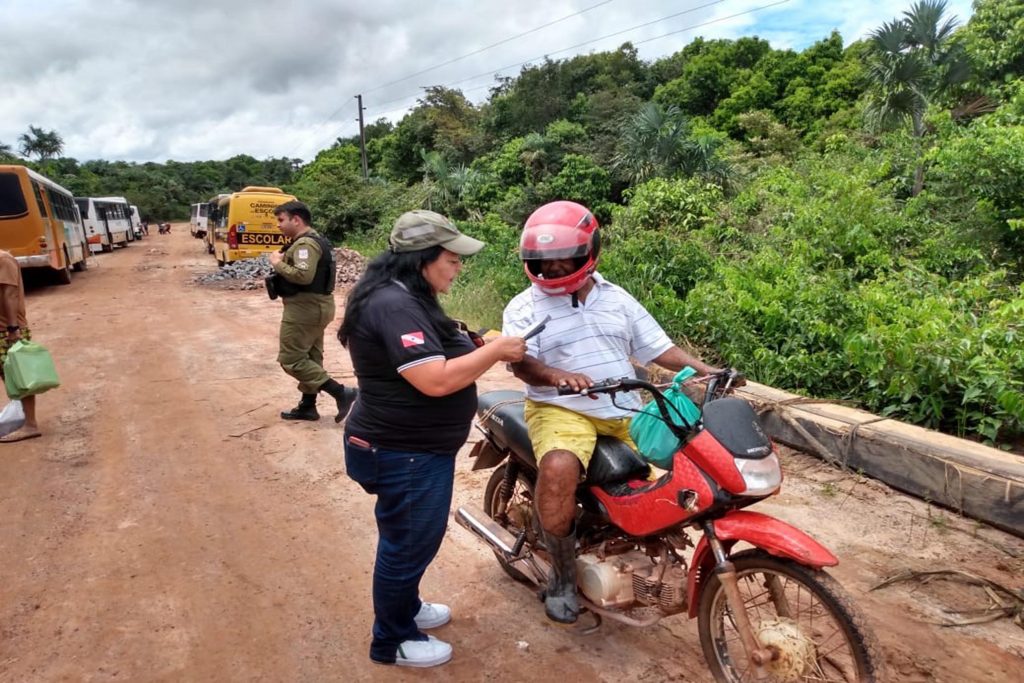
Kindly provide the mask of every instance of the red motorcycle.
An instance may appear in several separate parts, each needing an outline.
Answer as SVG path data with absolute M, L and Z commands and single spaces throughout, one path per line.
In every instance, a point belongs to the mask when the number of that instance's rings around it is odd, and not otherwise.
M 743 509 L 779 491 L 783 476 L 778 456 L 747 401 L 727 395 L 739 373 L 729 370 L 708 378 L 699 423 L 678 426 L 658 386 L 633 378 L 602 381 L 581 394 L 611 394 L 641 390 L 649 391 L 666 423 L 681 440 L 670 471 L 651 481 L 649 464 L 624 442 L 600 436 L 584 480 L 577 489 L 577 581 L 581 607 L 593 614 L 596 629 L 604 618 L 643 627 L 680 612 L 697 619 L 702 651 L 716 680 L 732 683 L 751 681 L 823 681 L 868 682 L 879 680 L 877 646 L 866 624 L 837 582 L 822 569 L 839 563 L 835 556 L 807 534 L 773 517 Z M 479 397 L 478 426 L 486 437 L 473 448 L 474 470 L 497 467 L 486 486 L 483 510 L 459 508 L 455 519 L 490 545 L 504 571 L 518 581 L 545 587 L 550 563 L 533 505 L 537 466 L 523 417 L 523 393 L 514 391 L 491 391 Z M 736 551 L 740 542 L 753 548 Z

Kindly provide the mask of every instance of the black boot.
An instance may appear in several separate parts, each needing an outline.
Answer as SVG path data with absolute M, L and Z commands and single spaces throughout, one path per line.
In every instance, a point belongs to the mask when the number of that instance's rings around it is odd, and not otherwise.
M 316 408 L 316 400 L 317 394 L 309 394 L 303 393 L 299 404 L 294 408 L 288 411 L 281 412 L 281 418 L 285 420 L 298 420 L 315 421 L 319 419 L 319 414 Z
M 549 619 L 562 623 L 575 623 L 579 613 L 579 606 L 576 593 L 575 532 L 570 532 L 566 537 L 558 537 L 545 531 L 544 536 L 552 564 L 549 582 L 544 594 L 545 610 Z
M 358 394 L 357 390 L 353 388 L 348 388 L 332 379 L 328 379 L 320 388 L 319 391 L 327 393 L 336 401 L 338 412 L 335 418 L 335 422 L 338 423 L 345 419 Z

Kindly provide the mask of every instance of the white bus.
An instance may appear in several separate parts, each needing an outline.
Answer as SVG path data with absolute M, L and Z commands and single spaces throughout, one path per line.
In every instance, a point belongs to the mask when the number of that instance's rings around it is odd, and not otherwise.
M 108 196 L 95 198 L 99 201 L 122 205 L 128 221 L 127 242 L 135 241 L 137 233 L 132 215 L 132 206 L 124 196 Z
M 194 230 L 193 234 L 196 238 L 203 239 L 208 254 L 214 254 L 214 243 L 215 221 L 212 217 L 219 211 L 219 205 L 220 201 L 232 195 L 228 193 L 221 193 L 200 204 L 193 204 L 193 220 L 190 227 Z
M 190 234 L 195 238 L 200 239 L 204 238 L 207 232 L 208 222 L 209 202 L 191 204 L 190 223 Z
M 75 198 L 75 202 L 79 209 L 90 251 L 94 253 L 111 251 L 114 245 L 127 245 L 131 231 L 129 204 L 122 198 L 86 198 Z
M 139 211 L 137 205 L 130 205 L 130 221 L 135 239 L 140 239 L 143 237 L 142 224 Z

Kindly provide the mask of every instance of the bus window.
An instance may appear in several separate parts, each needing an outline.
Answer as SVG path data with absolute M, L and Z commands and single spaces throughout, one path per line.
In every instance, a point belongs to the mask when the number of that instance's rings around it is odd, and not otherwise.
M 64 221 L 79 222 L 75 212 L 73 200 L 62 193 L 49 193 L 56 217 Z
M 41 188 L 39 186 L 36 182 L 32 181 L 31 184 L 33 189 L 40 213 L 43 218 L 47 217 L 47 213 L 41 192 Z
M 0 218 L 18 218 L 28 215 L 28 208 L 21 187 L 19 177 L 13 173 L 0 173 Z
M 89 200 L 86 198 L 77 198 L 74 200 L 79 210 L 80 216 L 83 221 L 89 218 Z

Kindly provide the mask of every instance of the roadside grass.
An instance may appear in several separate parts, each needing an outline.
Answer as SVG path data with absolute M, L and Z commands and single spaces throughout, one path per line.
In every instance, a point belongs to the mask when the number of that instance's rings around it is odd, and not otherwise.
M 489 283 L 476 281 L 471 284 L 455 285 L 450 293 L 442 297 L 441 303 L 447 313 L 452 317 L 466 323 L 471 330 L 490 329 L 501 331 L 502 315 L 505 305 L 509 302 Z

